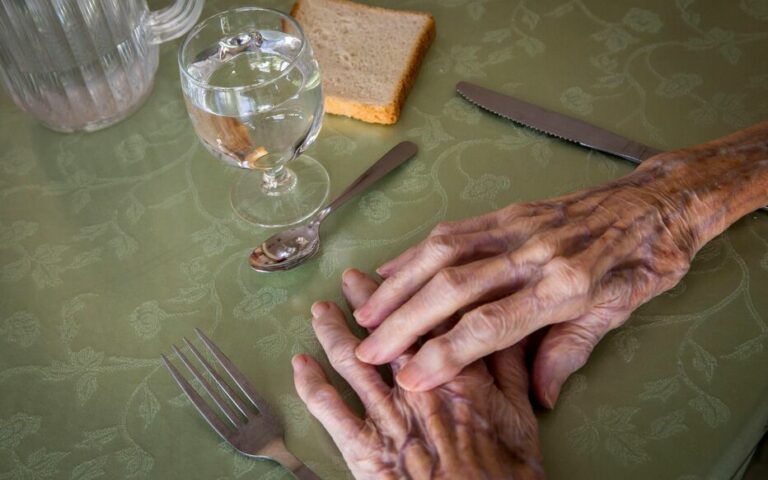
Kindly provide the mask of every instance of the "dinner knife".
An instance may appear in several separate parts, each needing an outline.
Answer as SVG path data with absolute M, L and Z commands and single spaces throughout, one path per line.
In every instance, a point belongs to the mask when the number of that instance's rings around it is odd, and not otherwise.
M 661 151 L 583 121 L 549 110 L 510 96 L 467 82 L 457 82 L 456 89 L 459 94 L 472 103 L 488 111 L 536 130 L 586 147 L 623 158 L 637 164 Z
M 566 115 L 546 109 L 514 97 L 491 90 L 469 82 L 460 81 L 456 85 L 457 92 L 467 100 L 485 110 L 533 129 L 589 148 L 620 157 L 638 164 L 662 151 L 632 140 L 599 127 Z M 768 205 L 759 209 L 768 212 Z

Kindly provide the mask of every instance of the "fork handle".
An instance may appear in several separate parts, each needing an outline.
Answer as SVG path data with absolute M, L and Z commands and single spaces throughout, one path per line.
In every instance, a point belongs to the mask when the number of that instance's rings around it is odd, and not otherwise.
M 283 440 L 278 437 L 264 447 L 259 453 L 278 462 L 285 468 L 291 471 L 298 480 L 322 480 L 288 450 Z

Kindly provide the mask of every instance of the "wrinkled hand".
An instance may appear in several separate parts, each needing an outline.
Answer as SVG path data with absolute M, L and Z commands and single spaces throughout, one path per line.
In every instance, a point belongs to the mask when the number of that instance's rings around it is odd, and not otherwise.
M 535 479 L 543 477 L 538 446 L 536 421 L 528 398 L 527 374 L 519 347 L 499 352 L 488 360 L 496 375 L 494 380 L 483 361 L 475 362 L 463 369 L 453 380 L 430 392 L 409 392 L 386 384 L 375 368 L 358 360 L 353 353 L 360 340 L 348 329 L 343 313 L 331 302 L 317 302 L 312 309 L 314 330 L 333 367 L 350 385 L 360 398 L 367 413 L 364 420 L 351 411 L 334 388 L 328 382 L 321 368 L 310 356 L 298 355 L 293 359 L 294 376 L 297 392 L 310 411 L 325 426 L 356 479 L 443 478 Z M 371 279 L 354 269 L 344 274 L 344 292 L 352 309 L 362 305 L 377 287 Z M 392 366 L 395 374 L 411 355 L 403 354 L 394 359 Z
M 459 314 L 462 319 L 445 333 L 426 342 L 396 377 L 399 384 L 410 391 L 425 391 L 450 380 L 466 365 L 490 353 L 513 345 L 534 331 L 550 326 L 535 355 L 532 378 L 533 388 L 542 404 L 552 407 L 564 381 L 586 361 L 594 346 L 608 331 L 622 324 L 636 307 L 675 285 L 688 270 L 692 257 L 700 247 L 741 216 L 768 201 L 768 122 L 700 147 L 661 154 L 649 160 L 631 174 L 609 184 L 548 201 L 514 205 L 477 218 L 438 225 L 425 240 L 377 270 L 386 280 L 365 305 L 354 313 L 360 325 L 377 329 L 357 348 L 358 359 L 377 365 L 393 361 L 422 336 Z

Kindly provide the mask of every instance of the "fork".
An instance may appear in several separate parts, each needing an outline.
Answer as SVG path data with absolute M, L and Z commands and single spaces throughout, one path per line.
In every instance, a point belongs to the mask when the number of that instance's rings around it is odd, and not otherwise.
M 187 338 L 182 338 L 194 356 L 218 387 L 218 391 L 206 380 L 188 358 L 174 344 L 172 347 L 176 355 L 211 398 L 225 421 L 212 409 L 195 389 L 164 355 L 160 355 L 166 367 L 176 382 L 214 431 L 237 450 L 247 456 L 276 461 L 289 470 L 300 480 L 320 480 L 318 476 L 289 451 L 284 443 L 282 426 L 269 408 L 267 404 L 225 354 L 206 336 L 197 327 L 195 331 L 202 342 L 232 383 L 238 387 L 239 393 L 216 371 Z M 228 401 L 221 396 L 223 392 Z

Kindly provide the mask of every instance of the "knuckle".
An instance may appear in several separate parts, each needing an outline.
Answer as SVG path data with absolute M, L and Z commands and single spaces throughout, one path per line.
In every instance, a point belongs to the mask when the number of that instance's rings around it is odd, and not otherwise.
M 520 264 L 527 263 L 538 265 L 542 265 L 552 260 L 556 250 L 556 243 L 545 233 L 536 233 L 532 235 L 521 245 L 519 249 L 510 254 L 515 261 Z
M 337 370 L 353 365 L 356 361 L 355 346 L 350 343 L 345 343 L 343 344 L 337 343 L 337 345 L 332 348 L 328 354 L 330 362 Z
M 508 313 L 505 308 L 498 303 L 490 303 L 482 306 L 467 314 L 462 322 L 465 325 L 463 329 L 466 334 L 465 340 L 481 346 L 488 350 L 496 350 L 502 341 L 510 335 L 511 331 L 511 324 Z
M 332 408 L 336 398 L 337 393 L 331 385 L 326 383 L 318 385 L 308 394 L 307 401 L 307 405 L 314 409 L 321 410 Z
M 453 233 L 454 227 L 454 222 L 440 222 L 431 230 L 430 236 L 436 236 L 447 235 Z
M 536 214 L 536 212 L 531 203 L 527 204 L 511 204 L 495 212 L 497 217 L 500 221 L 500 223 L 508 223 L 514 220 L 518 219 L 522 216 L 532 216 Z
M 396 271 L 392 274 L 386 279 L 384 281 L 379 288 L 375 293 L 376 293 L 380 290 L 384 292 L 391 292 L 393 288 L 398 288 L 402 285 L 405 284 L 410 277 L 410 273 L 405 270 L 407 269 L 401 269 Z
M 452 267 L 441 269 L 434 277 L 436 285 L 440 292 L 449 294 L 451 295 L 459 291 L 464 281 L 464 276 L 459 268 Z
M 565 297 L 568 298 L 579 297 L 587 295 L 592 290 L 592 279 L 589 271 L 585 268 L 571 261 L 561 257 L 558 257 L 549 262 L 545 269 L 545 278 L 542 282 L 542 289 L 539 293 L 547 294 L 561 298 Z
M 425 249 L 428 254 L 439 259 L 449 259 L 454 257 L 458 252 L 458 245 L 454 237 L 447 235 L 437 235 L 427 239 L 425 245 Z
M 431 339 L 426 342 L 423 348 L 427 349 L 431 351 L 433 360 L 436 364 L 444 367 L 451 366 L 456 362 L 454 354 L 453 356 L 454 348 L 454 344 L 451 339 L 444 335 Z
M 503 269 L 510 274 L 514 274 L 527 264 L 519 257 L 519 254 L 515 252 L 510 252 L 512 253 L 507 253 L 499 258 Z

